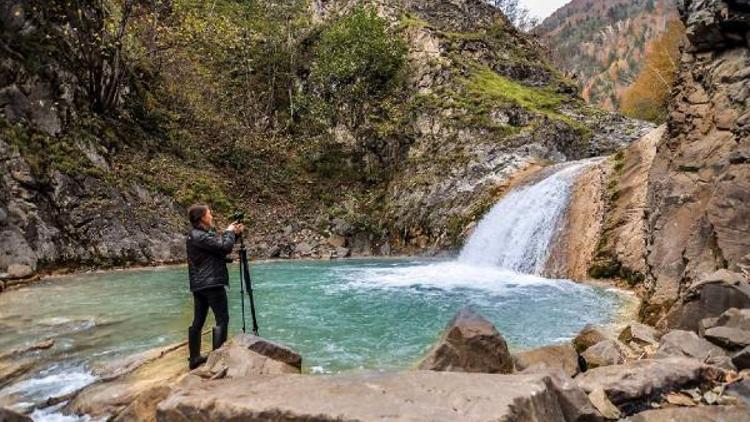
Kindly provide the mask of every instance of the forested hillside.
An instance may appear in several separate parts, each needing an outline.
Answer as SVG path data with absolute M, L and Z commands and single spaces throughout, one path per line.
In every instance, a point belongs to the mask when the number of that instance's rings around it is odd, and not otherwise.
M 351 254 L 389 254 L 395 251 L 438 251 L 455 246 L 518 171 L 538 162 L 574 159 L 608 152 L 639 135 L 640 125 L 586 107 L 570 82 L 545 61 L 540 45 L 516 29 L 499 10 L 480 0 L 442 1 L 325 2 L 298 0 L 250 3 L 229 0 L 113 1 L 76 0 L 74 8 L 39 0 L 15 0 L 2 5 L 2 66 L 0 70 L 2 214 L 0 270 L 21 276 L 43 268 L 178 261 L 183 255 L 184 206 L 206 201 L 225 217 L 234 209 L 246 210 L 250 217 L 252 253 L 261 257 L 339 257 Z
M 623 98 L 636 80 L 644 78 L 656 78 L 658 83 L 663 72 L 667 84 L 671 84 L 670 76 L 673 80 L 678 60 L 679 35 L 684 31 L 678 17 L 675 0 L 573 0 L 546 19 L 535 30 L 549 50 L 553 63 L 576 80 L 582 90 L 582 96 L 591 103 L 609 110 L 622 110 L 640 118 L 664 119 L 663 113 L 655 117 L 653 111 L 645 115 L 639 115 L 635 110 L 632 98 L 628 104 L 623 104 Z M 671 56 L 675 68 L 667 72 L 666 68 L 659 69 L 659 77 L 647 63 L 659 60 L 648 56 Z M 663 97 L 658 105 L 660 112 L 667 109 Z M 669 88 L 657 87 L 665 98 Z M 665 40 L 663 35 L 666 31 L 676 35 Z

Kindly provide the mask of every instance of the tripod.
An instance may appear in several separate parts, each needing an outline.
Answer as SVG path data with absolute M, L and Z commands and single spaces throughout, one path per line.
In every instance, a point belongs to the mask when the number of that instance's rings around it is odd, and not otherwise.
M 241 293 L 242 323 L 243 321 L 242 330 L 244 334 L 246 331 L 245 303 L 244 299 L 246 290 L 249 297 L 252 322 L 252 331 L 254 335 L 258 336 L 258 327 L 255 308 L 253 292 L 248 261 L 247 252 L 242 235 L 240 233 L 239 238 L 240 242 L 239 257 L 240 259 L 239 266 Z

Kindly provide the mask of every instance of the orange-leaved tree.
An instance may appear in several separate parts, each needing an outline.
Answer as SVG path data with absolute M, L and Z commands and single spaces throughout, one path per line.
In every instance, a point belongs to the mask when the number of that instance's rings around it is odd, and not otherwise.
M 635 80 L 626 90 L 623 94 L 620 110 L 626 115 L 631 117 L 660 123 L 666 120 L 668 103 L 671 89 L 678 71 L 680 47 L 685 31 L 683 24 L 678 19 L 668 23 L 665 32 L 649 43 L 644 61 L 643 67 Z

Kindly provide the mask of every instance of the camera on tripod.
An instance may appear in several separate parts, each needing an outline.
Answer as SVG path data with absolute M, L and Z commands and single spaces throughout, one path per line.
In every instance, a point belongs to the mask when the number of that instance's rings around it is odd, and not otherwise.
M 232 218 L 234 222 L 239 223 L 243 223 L 245 218 L 245 216 L 244 212 L 241 212 L 237 211 L 233 213 Z

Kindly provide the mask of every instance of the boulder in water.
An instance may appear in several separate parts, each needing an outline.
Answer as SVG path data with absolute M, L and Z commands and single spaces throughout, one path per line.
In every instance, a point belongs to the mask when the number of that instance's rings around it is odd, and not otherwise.
M 462 308 L 449 323 L 444 333 L 419 366 L 420 369 L 439 371 L 468 372 L 503 373 L 511 373 L 513 369 L 513 361 L 503 337 L 490 322 L 467 308 Z
M 575 376 L 579 371 L 578 355 L 571 344 L 563 344 L 542 347 L 517 353 L 513 355 L 514 362 L 516 370 L 521 371 L 533 366 L 541 364 L 549 368 L 560 369 L 566 374 L 571 377 Z
M 179 389 L 157 407 L 158 420 L 162 422 L 193 420 L 273 420 L 330 421 L 337 420 L 360 421 L 393 420 L 468 421 L 527 420 L 552 421 L 580 421 L 597 420 L 598 416 L 583 392 L 567 377 L 567 383 L 553 380 L 553 376 L 545 373 L 508 375 L 488 374 L 474 374 L 426 371 L 407 371 L 396 373 L 352 373 L 329 376 L 288 375 L 227 379 L 201 383 L 186 389 Z

